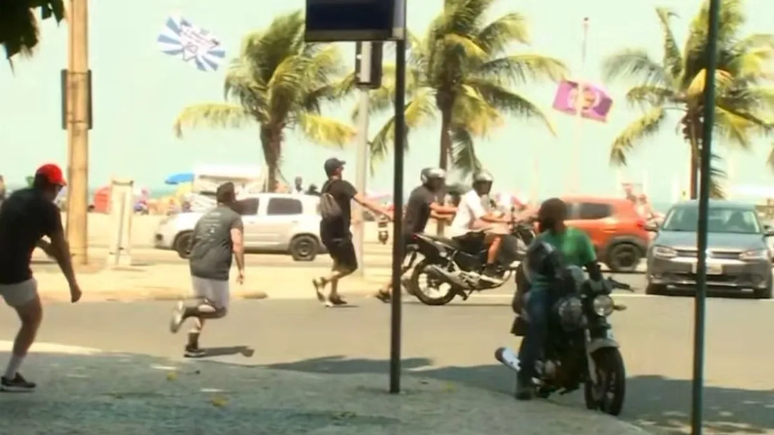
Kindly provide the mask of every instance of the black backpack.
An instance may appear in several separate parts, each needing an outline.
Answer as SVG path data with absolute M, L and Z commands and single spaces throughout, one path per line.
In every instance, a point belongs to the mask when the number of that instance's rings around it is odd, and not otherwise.
M 320 197 L 319 210 L 323 220 L 328 221 L 336 220 L 341 218 L 343 214 L 341 208 L 336 200 L 329 192 L 331 186 L 336 180 L 325 182 L 322 188 Z

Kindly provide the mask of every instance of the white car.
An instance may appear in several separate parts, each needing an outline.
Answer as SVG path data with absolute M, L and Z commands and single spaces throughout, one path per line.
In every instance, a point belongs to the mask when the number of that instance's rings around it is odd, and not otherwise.
M 274 193 L 248 194 L 241 200 L 245 247 L 246 251 L 265 253 L 288 253 L 297 261 L 312 261 L 320 253 L 324 253 L 325 249 L 321 243 L 319 232 L 320 216 L 318 210 L 320 197 L 308 195 L 298 195 Z M 188 257 L 188 246 L 193 229 L 203 212 L 184 212 L 169 216 L 161 221 L 155 233 L 154 242 L 156 248 L 175 250 L 183 259 Z

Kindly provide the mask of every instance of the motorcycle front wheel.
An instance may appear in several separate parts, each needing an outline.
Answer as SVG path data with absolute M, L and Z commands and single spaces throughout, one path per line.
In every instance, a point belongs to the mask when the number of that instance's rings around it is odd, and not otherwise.
M 445 305 L 452 301 L 455 297 L 456 293 L 451 285 L 431 276 L 426 269 L 431 263 L 424 259 L 417 264 L 414 268 L 409 282 L 411 293 L 419 299 L 423 304 L 431 306 L 440 306 Z M 425 286 L 421 285 L 421 278 L 424 278 Z
M 584 395 L 587 408 L 591 410 L 598 410 L 607 414 L 615 416 L 619 415 L 622 410 L 625 396 L 625 381 L 626 377 L 624 361 L 618 348 L 602 348 L 592 354 L 596 370 L 597 383 L 593 383 L 589 378 L 585 383 Z

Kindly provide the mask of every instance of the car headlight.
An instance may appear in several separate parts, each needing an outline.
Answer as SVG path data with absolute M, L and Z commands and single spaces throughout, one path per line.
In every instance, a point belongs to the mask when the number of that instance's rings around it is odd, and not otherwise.
M 600 316 L 606 317 L 610 315 L 614 310 L 614 304 L 613 300 L 610 296 L 604 295 L 599 295 L 594 298 L 593 303 L 593 308 L 595 313 Z
M 764 260 L 769 258 L 770 254 L 768 249 L 757 249 L 755 250 L 750 250 L 743 252 L 739 255 L 739 260 Z
M 664 258 L 672 258 L 677 256 L 677 250 L 664 246 L 655 246 L 651 249 L 654 256 Z

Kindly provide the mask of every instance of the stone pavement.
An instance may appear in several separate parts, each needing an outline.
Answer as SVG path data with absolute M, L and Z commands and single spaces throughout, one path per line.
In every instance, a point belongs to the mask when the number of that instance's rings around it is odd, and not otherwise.
M 176 299 L 190 291 L 190 278 L 188 264 L 165 264 L 113 269 L 106 268 L 76 272 L 83 294 L 82 301 L 100 301 L 159 300 Z M 245 284 L 241 286 L 234 283 L 231 288 L 232 299 L 261 299 L 267 297 L 294 298 L 309 298 L 314 296 L 314 290 L 311 283 L 312 279 L 328 273 L 329 269 L 322 267 L 296 268 L 291 269 L 280 267 L 251 267 L 247 266 Z M 47 268 L 41 270 L 33 268 L 41 296 L 46 302 L 69 301 L 69 286 L 58 268 Z M 372 269 L 363 277 L 349 277 L 340 282 L 339 289 L 343 295 L 363 295 L 373 293 L 389 279 L 390 273 L 389 269 Z
M 517 433 L 521 435 L 557 435 L 562 434 L 629 435 L 649 433 L 606 415 L 540 401 L 517 403 L 512 397 L 455 383 L 404 376 L 402 380 L 403 394 L 393 396 L 386 393 L 387 375 L 351 375 L 309 374 L 213 362 L 177 362 L 139 355 L 103 353 L 96 350 L 39 344 L 25 365 L 25 372 L 41 384 L 34 394 L 0 394 L 0 415 L 14 427 L 7 432 L 17 435 L 111 434 L 235 434 L 297 435 L 301 434 L 374 435 L 402 433 L 416 435 L 475 435 Z M 10 343 L 0 341 L 3 360 Z

